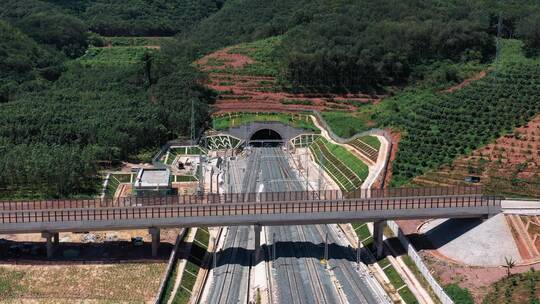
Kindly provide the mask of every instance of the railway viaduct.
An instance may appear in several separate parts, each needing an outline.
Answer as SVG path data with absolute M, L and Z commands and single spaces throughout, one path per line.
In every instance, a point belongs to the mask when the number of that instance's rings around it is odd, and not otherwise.
M 295 225 L 341 223 L 360 221 L 371 221 L 375 223 L 374 240 L 378 253 L 382 250 L 382 229 L 384 221 L 392 219 L 410 219 L 488 217 L 501 212 L 501 198 L 483 195 L 480 187 L 460 187 L 458 188 L 445 188 L 362 190 L 347 192 L 333 190 L 321 191 L 215 194 L 162 197 L 81 200 L 15 201 L 0 201 L 0 233 L 6 234 L 35 233 L 41 232 L 47 243 L 47 253 L 50 258 L 58 239 L 58 232 L 75 232 L 148 228 L 152 238 L 152 251 L 154 255 L 159 245 L 160 228 L 177 227 L 226 226 L 255 225 L 256 247 L 260 244 L 260 227 L 267 225 Z

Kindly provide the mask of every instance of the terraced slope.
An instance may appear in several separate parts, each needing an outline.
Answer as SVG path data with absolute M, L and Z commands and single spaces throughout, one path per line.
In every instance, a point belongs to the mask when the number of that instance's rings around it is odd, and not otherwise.
M 380 146 L 380 141 L 376 137 L 372 136 L 366 136 L 364 137 L 358 138 L 351 141 L 348 144 L 352 146 L 369 159 L 374 162 L 377 162 L 378 154 Z
M 309 148 L 317 163 L 321 164 L 324 169 L 340 187 L 342 190 L 350 191 L 359 188 L 369 172 L 368 168 L 366 165 L 350 152 L 341 146 L 332 144 L 322 137 L 319 137 Z
M 518 128 L 513 132 L 501 137 L 492 143 L 474 151 L 470 155 L 459 158 L 450 165 L 446 165 L 437 170 L 429 172 L 414 179 L 412 183 L 422 186 L 441 186 L 462 185 L 466 184 L 465 179 L 470 176 L 476 176 L 481 178 L 480 184 L 484 185 L 490 192 L 514 196 L 540 196 L 540 116 L 538 116 L 522 127 Z
M 406 184 L 413 178 L 425 174 L 429 176 L 442 167 L 441 179 L 435 176 L 418 180 L 430 184 L 434 183 L 449 184 L 462 179 L 464 170 L 469 174 L 486 174 L 498 185 L 497 178 L 502 177 L 504 181 L 518 185 L 523 171 L 528 169 L 532 170 L 527 179 L 532 182 L 538 181 L 537 152 L 536 138 L 538 131 L 531 131 L 507 146 L 503 143 L 513 136 L 516 127 L 524 126 L 540 113 L 540 60 L 525 58 L 521 53 L 521 42 L 507 39 L 503 44 L 500 66 L 486 77 L 452 93 L 443 93 L 424 91 L 416 91 L 403 94 L 393 102 L 398 107 L 389 121 L 389 125 L 398 126 L 403 132 L 396 160 L 393 165 L 394 181 L 395 186 Z M 477 147 L 495 142 L 499 138 L 496 149 L 489 145 L 486 149 Z M 524 128 L 529 129 L 537 127 L 535 123 Z M 480 169 L 481 173 L 475 173 L 475 168 Z M 463 158 L 462 154 L 470 157 Z M 523 155 L 518 157 L 512 155 Z
M 226 48 L 211 54 L 196 62 L 202 70 L 209 72 L 210 78 L 208 86 L 220 93 L 219 98 L 215 105 L 215 109 L 218 114 L 222 113 L 242 111 L 258 111 L 295 112 L 303 109 L 353 111 L 364 104 L 377 102 L 380 97 L 361 94 L 319 94 L 315 93 L 295 94 L 283 91 L 276 77 L 279 75 L 279 67 L 275 60 L 276 56 L 272 52 L 275 45 L 281 43 L 281 37 L 274 37 L 250 43 L 242 44 Z

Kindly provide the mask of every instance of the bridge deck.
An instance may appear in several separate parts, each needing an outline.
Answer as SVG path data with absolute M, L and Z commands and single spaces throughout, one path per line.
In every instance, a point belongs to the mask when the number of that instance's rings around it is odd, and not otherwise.
M 114 200 L 9 202 L 0 203 L 0 233 L 24 233 L 44 231 L 78 231 L 159 227 L 225 226 L 258 224 L 263 225 L 276 225 L 332 223 L 394 219 L 465 217 L 475 217 L 491 215 L 501 211 L 501 198 L 474 193 L 435 195 L 423 195 L 396 197 L 354 197 L 354 195 L 337 192 L 316 192 L 295 192 L 279 194 L 249 194 L 208 196 L 204 199 L 181 197 L 147 198 L 118 201 Z

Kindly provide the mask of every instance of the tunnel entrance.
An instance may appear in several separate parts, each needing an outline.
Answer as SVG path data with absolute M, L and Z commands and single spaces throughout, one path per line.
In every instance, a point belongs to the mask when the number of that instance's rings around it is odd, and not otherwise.
M 272 147 L 281 146 L 283 143 L 283 139 L 281 135 L 277 132 L 271 129 L 261 129 L 252 135 L 249 141 L 251 146 L 260 147 Z

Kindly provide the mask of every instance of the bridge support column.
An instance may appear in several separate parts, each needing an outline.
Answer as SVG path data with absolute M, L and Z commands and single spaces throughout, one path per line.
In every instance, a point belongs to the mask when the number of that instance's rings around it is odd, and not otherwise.
M 59 233 L 53 233 L 53 239 L 54 245 L 56 248 L 59 244 Z
M 156 257 L 157 256 L 160 243 L 160 228 L 152 227 L 148 229 L 149 233 L 150 235 L 151 233 L 152 243 L 152 257 Z
M 383 239 L 383 230 L 386 223 L 386 221 L 377 221 L 373 223 L 374 227 L 373 232 L 373 241 L 375 248 L 375 253 L 377 258 L 383 257 L 382 256 L 384 252 Z
M 54 251 L 53 236 L 54 234 L 50 232 L 46 231 L 41 233 L 42 237 L 46 239 L 46 250 L 47 258 L 52 258 Z
M 256 265 L 259 261 L 259 259 L 261 255 L 261 234 L 262 226 L 260 225 L 254 225 L 255 240 L 255 244 L 254 248 L 255 252 L 255 257 Z

